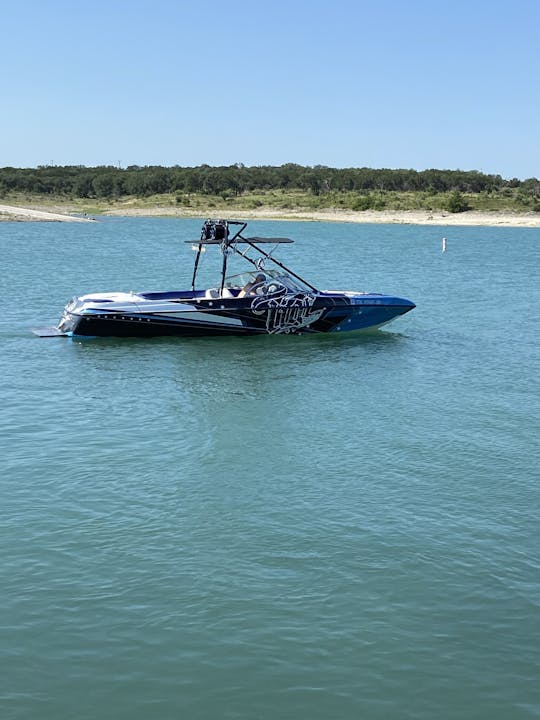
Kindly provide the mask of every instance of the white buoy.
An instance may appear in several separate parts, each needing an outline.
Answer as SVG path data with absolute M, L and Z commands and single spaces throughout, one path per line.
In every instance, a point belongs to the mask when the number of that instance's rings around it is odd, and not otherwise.
M 443 237 L 442 240 L 442 252 L 446 252 L 447 244 L 447 238 Z

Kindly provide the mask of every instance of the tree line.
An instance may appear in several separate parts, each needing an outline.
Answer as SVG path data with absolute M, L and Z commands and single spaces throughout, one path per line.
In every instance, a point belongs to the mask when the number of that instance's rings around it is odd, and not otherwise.
M 245 166 L 240 163 L 229 166 L 215 166 L 203 165 L 195 167 L 131 166 L 124 168 L 109 166 L 88 167 L 84 166 L 40 166 L 36 168 L 0 167 L 0 196 L 13 192 L 26 192 L 45 195 L 60 195 L 72 197 L 110 199 L 126 196 L 145 196 L 167 193 L 198 193 L 206 195 L 240 195 L 247 192 L 278 190 L 299 190 L 318 195 L 333 191 L 362 193 L 375 191 L 430 192 L 495 193 L 510 188 L 517 188 L 532 195 L 540 196 L 540 181 L 533 177 L 527 180 L 503 179 L 500 175 L 486 174 L 476 171 L 448 170 L 431 169 L 420 171 L 409 169 L 335 168 L 324 166 L 303 166 L 295 164 L 276 166 Z

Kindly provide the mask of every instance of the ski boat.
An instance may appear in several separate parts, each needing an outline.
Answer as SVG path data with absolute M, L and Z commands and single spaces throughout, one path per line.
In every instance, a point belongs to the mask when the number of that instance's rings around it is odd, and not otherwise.
M 248 223 L 231 220 L 207 220 L 203 226 L 200 239 L 191 242 L 196 253 L 190 290 L 155 292 L 118 292 L 86 294 L 74 298 L 66 305 L 58 326 L 53 328 L 38 328 L 33 331 L 40 336 L 104 337 L 198 336 L 272 334 L 293 334 L 353 331 L 378 328 L 413 309 L 416 305 L 409 300 L 385 294 L 347 291 L 319 290 L 272 256 L 278 245 L 294 242 L 287 238 L 244 237 L 243 233 Z M 201 256 L 209 246 L 218 246 L 222 256 L 220 279 L 215 288 L 195 289 Z M 230 275 L 227 270 L 234 255 L 251 265 L 248 272 Z M 268 252 L 264 246 L 269 244 L 275 246 Z

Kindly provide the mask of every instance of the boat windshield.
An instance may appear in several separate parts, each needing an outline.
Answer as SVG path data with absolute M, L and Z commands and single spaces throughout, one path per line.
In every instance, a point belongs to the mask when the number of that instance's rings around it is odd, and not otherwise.
M 225 287 L 230 288 L 243 288 L 247 285 L 257 282 L 266 282 L 267 285 L 272 284 L 276 284 L 279 286 L 284 286 L 290 292 L 297 293 L 311 291 L 310 287 L 296 278 L 294 278 L 281 270 L 271 269 L 264 269 L 245 272 L 226 277 L 225 282 Z M 257 279 L 264 275 L 264 280 Z

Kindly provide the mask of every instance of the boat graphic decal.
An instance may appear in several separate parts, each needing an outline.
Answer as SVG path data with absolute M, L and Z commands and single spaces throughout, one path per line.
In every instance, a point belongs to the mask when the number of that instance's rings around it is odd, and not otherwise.
M 266 314 L 266 328 L 268 333 L 277 334 L 296 333 L 307 327 L 319 319 L 323 313 L 325 309 L 313 310 L 313 306 L 317 295 L 307 292 L 292 294 L 287 294 L 287 289 L 282 286 L 277 291 L 270 295 L 255 297 L 251 304 L 251 310 L 256 315 Z

